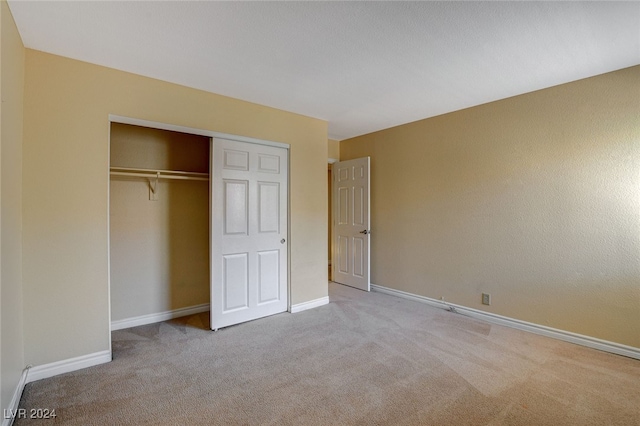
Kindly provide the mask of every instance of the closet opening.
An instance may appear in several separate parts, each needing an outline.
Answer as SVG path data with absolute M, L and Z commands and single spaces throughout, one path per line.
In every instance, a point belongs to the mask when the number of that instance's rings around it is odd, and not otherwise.
M 111 331 L 200 313 L 191 318 L 188 326 L 209 330 L 210 289 L 210 149 L 211 137 L 114 122 L 110 123 L 110 141 L 109 227 Z

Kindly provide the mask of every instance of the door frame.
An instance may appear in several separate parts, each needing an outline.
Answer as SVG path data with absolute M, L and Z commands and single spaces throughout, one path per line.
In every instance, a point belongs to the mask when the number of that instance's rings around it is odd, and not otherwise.
M 328 211 L 329 220 L 328 221 L 329 227 L 328 231 L 329 243 L 329 248 L 330 256 L 328 264 L 328 269 L 331 269 L 334 257 L 333 230 L 334 226 L 333 219 L 334 221 L 333 206 L 333 164 L 340 161 L 338 159 L 332 158 L 328 158 L 328 173 L 331 175 L 328 181 L 329 186 L 328 191 L 328 199 L 330 199 L 330 203 Z M 329 273 L 330 277 L 330 281 L 333 281 L 333 275 L 332 270 Z
M 290 172 L 291 155 L 290 145 L 285 143 L 265 140 L 202 129 L 164 123 L 112 114 L 108 114 L 108 121 L 109 125 L 107 151 L 110 152 L 111 134 L 111 123 L 127 124 L 137 126 L 209 137 L 211 150 L 213 146 L 213 139 L 218 138 L 256 144 L 283 148 L 288 151 L 287 167 Z M 111 336 L 111 273 L 110 242 L 111 238 L 110 209 L 110 174 L 111 159 L 109 154 L 105 172 L 108 184 L 107 191 L 107 277 L 108 317 L 108 329 Z M 288 243 L 287 248 L 287 311 L 291 312 L 291 221 L 291 191 L 288 191 L 287 198 L 287 239 Z M 286 184 L 291 188 L 291 174 L 289 171 Z M 209 195 L 209 217 L 212 213 L 211 203 L 213 198 Z M 213 171 L 210 166 L 209 194 L 211 194 L 211 178 Z M 109 337 L 109 352 L 112 353 L 111 340 Z M 210 240 L 210 254 L 213 242 Z

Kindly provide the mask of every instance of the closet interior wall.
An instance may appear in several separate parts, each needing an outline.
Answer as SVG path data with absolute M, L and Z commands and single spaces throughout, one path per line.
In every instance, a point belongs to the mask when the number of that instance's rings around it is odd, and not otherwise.
M 209 280 L 209 182 L 205 180 L 181 180 L 159 179 L 155 193 L 157 200 L 150 200 L 150 186 L 154 184 L 154 179 L 144 177 L 118 176 L 112 173 L 110 181 L 110 257 L 111 321 L 119 321 L 207 304 L 210 300 Z M 111 123 L 110 167 L 180 171 L 184 171 L 209 174 L 209 157 L 210 141 L 207 137 L 116 123 Z

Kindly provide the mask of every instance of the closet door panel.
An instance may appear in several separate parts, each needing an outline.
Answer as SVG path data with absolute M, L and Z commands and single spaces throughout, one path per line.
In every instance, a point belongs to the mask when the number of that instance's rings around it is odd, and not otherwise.
M 224 231 L 225 235 L 248 235 L 248 190 L 249 182 L 237 180 L 224 180 Z
M 278 250 L 273 250 L 271 251 L 263 251 L 258 253 L 258 304 L 262 304 L 276 302 L 280 300 L 279 287 L 280 274 L 279 267 L 279 260 L 280 254 Z
M 287 201 L 288 197 L 288 150 L 278 147 L 214 138 L 212 154 L 212 176 L 211 269 L 211 327 L 214 329 L 286 311 L 288 307 L 287 291 L 288 247 Z
M 248 253 L 240 253 L 236 254 L 226 255 L 223 258 L 223 280 L 222 285 L 224 306 L 223 307 L 223 312 L 229 312 L 238 310 L 248 308 L 249 304 L 248 297 Z
M 280 214 L 279 205 L 280 192 L 279 183 L 275 182 L 258 182 L 259 210 L 258 214 L 259 232 L 262 233 L 279 233 Z

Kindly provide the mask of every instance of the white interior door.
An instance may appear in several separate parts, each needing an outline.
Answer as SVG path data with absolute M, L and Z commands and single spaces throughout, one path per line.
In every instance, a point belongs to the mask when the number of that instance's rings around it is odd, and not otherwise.
M 216 329 L 286 311 L 288 307 L 287 276 L 288 270 L 288 149 L 278 147 L 214 138 L 212 153 L 212 180 L 211 301 L 211 329 Z
M 369 190 L 370 172 L 370 157 L 356 159 L 334 163 L 332 167 L 333 183 L 332 187 L 333 197 L 333 240 L 332 278 L 336 282 L 355 287 L 366 291 L 370 291 L 370 194 Z

